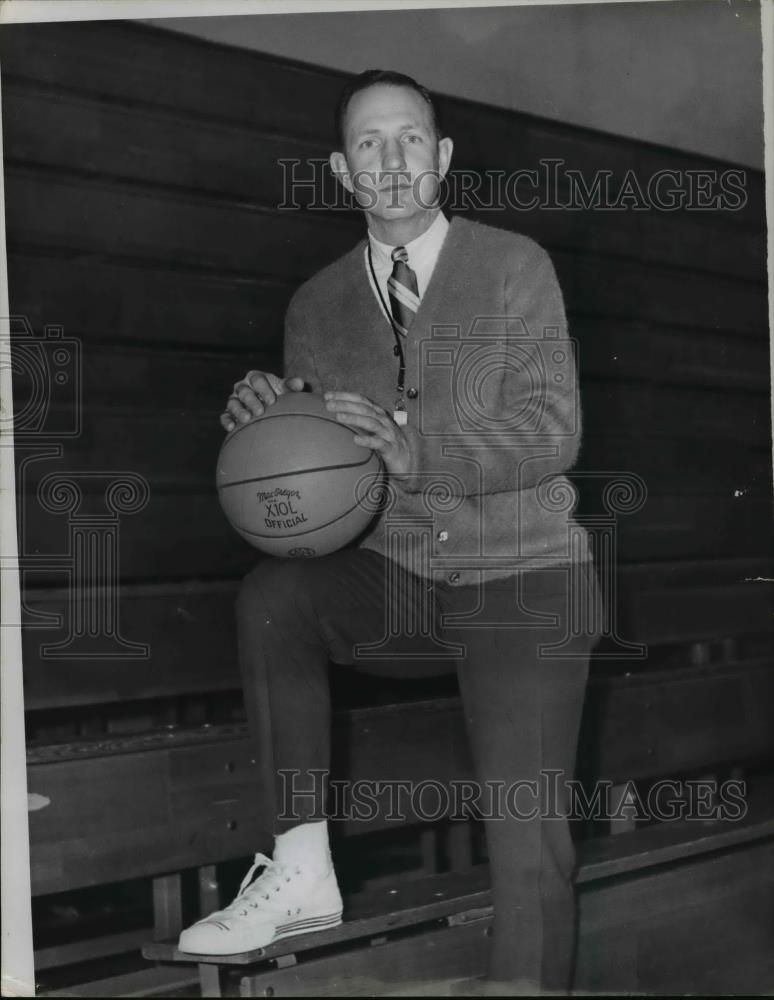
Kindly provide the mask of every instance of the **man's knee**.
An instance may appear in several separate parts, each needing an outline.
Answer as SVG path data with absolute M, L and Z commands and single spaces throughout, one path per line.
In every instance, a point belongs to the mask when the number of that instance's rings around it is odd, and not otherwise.
M 279 558 L 267 558 L 256 565 L 242 580 L 237 596 L 236 605 L 237 616 L 252 616 L 260 612 L 274 618 L 281 618 L 288 614 L 298 615 L 299 607 L 299 598 L 309 590 L 305 579 L 307 575 L 308 565 L 305 561 Z

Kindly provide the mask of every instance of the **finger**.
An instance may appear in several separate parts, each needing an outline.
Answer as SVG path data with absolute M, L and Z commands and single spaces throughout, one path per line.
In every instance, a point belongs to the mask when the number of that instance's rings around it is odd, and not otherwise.
M 356 444 L 373 450 L 384 454 L 390 446 L 391 443 L 380 437 L 374 435 L 358 434 L 353 439 Z
M 337 414 L 362 414 L 377 417 L 386 424 L 389 419 L 385 411 L 380 407 L 365 399 L 352 401 L 348 400 L 330 400 L 325 404 L 328 411 Z
M 226 413 L 237 423 L 245 423 L 252 419 L 253 415 L 242 403 L 238 397 L 232 395 L 227 402 L 226 407 Z
M 385 422 L 371 415 L 356 413 L 336 413 L 336 420 L 353 428 L 364 430 L 370 434 L 374 434 L 391 444 L 395 443 L 394 435 L 390 426 Z
M 358 402 L 367 404 L 371 406 L 376 406 L 368 398 L 358 393 L 346 392 L 339 392 L 329 391 L 324 393 L 325 400 L 337 401 Z
M 267 406 L 272 405 L 276 400 L 276 396 L 270 388 L 266 389 L 261 387 L 262 396 L 247 384 L 243 384 L 236 388 L 234 394 L 237 399 L 250 416 L 258 416 L 262 415 Z
M 219 418 L 221 426 L 228 432 L 230 432 L 236 428 L 236 424 L 232 416 L 228 413 L 224 413 Z
M 275 397 L 285 394 L 287 390 L 284 380 L 279 376 L 269 373 L 263 373 L 264 376 L 271 390 Z
M 234 392 L 246 403 L 254 397 L 260 405 L 262 413 L 264 407 L 272 405 L 283 391 L 281 380 L 275 376 L 258 371 L 253 371 L 248 373 L 244 380 L 234 387 Z
M 284 386 L 291 391 L 303 391 L 305 384 L 304 379 L 300 377 L 290 377 L 285 379 Z

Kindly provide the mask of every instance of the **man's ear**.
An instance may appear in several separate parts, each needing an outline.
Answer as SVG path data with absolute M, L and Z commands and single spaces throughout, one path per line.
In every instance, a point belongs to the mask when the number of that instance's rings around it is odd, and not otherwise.
M 334 174 L 337 179 L 349 193 L 353 193 L 353 186 L 345 155 L 340 152 L 334 152 L 330 154 L 329 161 L 330 166 Z
M 438 141 L 439 174 L 441 178 L 445 177 L 451 161 L 453 150 L 453 140 L 447 136 Z

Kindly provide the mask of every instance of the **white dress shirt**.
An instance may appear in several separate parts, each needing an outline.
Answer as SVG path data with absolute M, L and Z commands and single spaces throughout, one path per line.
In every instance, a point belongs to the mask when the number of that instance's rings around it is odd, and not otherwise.
M 418 237 L 404 245 L 408 255 L 408 264 L 416 274 L 419 298 L 422 298 L 432 275 L 450 223 L 442 212 L 439 212 L 430 227 Z M 369 232 L 365 255 L 365 263 L 370 285 L 388 322 L 390 321 L 387 281 L 392 272 L 394 265 L 391 256 L 394 247 L 378 240 Z M 381 293 L 380 298 L 368 262 L 368 248 L 370 244 L 373 267 Z

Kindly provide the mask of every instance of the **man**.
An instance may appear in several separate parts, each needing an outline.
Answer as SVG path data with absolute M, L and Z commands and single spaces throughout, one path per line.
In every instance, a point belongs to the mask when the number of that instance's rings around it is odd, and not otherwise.
M 273 858 L 260 854 L 233 903 L 183 932 L 179 946 L 184 952 L 222 954 L 260 947 L 283 936 L 333 926 L 341 920 L 341 901 L 329 851 L 324 792 L 312 772 L 328 769 L 330 733 L 329 662 L 352 665 L 358 644 L 389 650 L 391 612 L 398 606 L 431 612 L 415 652 L 431 657 L 440 649 L 455 658 L 486 825 L 494 908 L 489 977 L 501 983 L 564 990 L 570 986 L 574 943 L 573 854 L 561 784 L 542 778 L 572 774 L 590 652 L 598 637 L 596 583 L 584 530 L 570 519 L 573 491 L 562 474 L 576 461 L 580 437 L 574 366 L 560 291 L 548 255 L 531 239 L 459 218 L 448 221 L 439 208 L 440 184 L 450 165 L 453 142 L 441 134 L 432 100 L 423 86 L 400 74 L 369 70 L 344 89 L 337 116 L 341 148 L 330 156 L 332 170 L 365 212 L 368 238 L 299 288 L 286 317 L 285 378 L 253 371 L 236 384 L 220 422 L 228 432 L 261 413 L 284 391 L 323 391 L 332 416 L 353 429 L 356 441 L 379 452 L 388 475 L 388 502 L 356 545 L 320 559 L 265 559 L 246 579 L 238 601 L 239 654 L 249 722 L 275 785 Z M 592 602 L 584 627 L 570 629 L 570 597 Z M 294 797 L 288 802 L 286 775 L 292 773 Z M 506 804 L 496 790 L 516 790 Z

